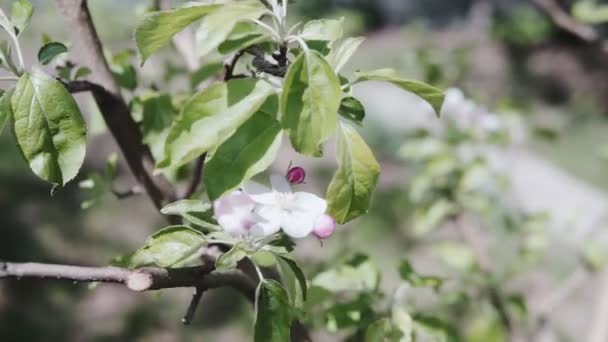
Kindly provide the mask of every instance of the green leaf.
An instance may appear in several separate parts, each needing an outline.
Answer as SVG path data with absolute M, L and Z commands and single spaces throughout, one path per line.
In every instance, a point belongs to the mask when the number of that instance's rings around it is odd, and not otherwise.
M 16 35 L 15 28 L 9 19 L 1 8 L 0 9 L 0 27 L 2 27 L 11 37 L 15 37 Z
M 402 279 L 410 284 L 415 287 L 430 287 L 436 290 L 440 288 L 443 282 L 440 278 L 433 276 L 426 276 L 418 274 L 411 265 L 408 260 L 402 260 L 399 269 L 399 273 Z
M 11 111 L 11 98 L 15 89 L 10 89 L 3 93 L 0 98 L 0 136 L 2 133 L 5 125 L 9 117 L 12 116 Z
M 249 79 L 236 79 L 228 82 L 217 83 L 195 95 L 191 98 L 175 121 L 167 139 L 165 147 L 166 159 L 159 163 L 160 168 L 181 166 L 195 159 L 204 153 L 214 149 L 228 139 L 236 130 L 240 126 L 254 114 L 274 91 L 266 82 Z
M 47 65 L 52 62 L 53 59 L 60 54 L 68 52 L 68 48 L 63 44 L 59 42 L 51 42 L 41 47 L 38 53 L 38 61 L 43 65 Z
M 270 39 L 265 33 L 260 31 L 257 25 L 251 22 L 240 22 L 235 26 L 233 30 L 223 43 L 218 46 L 218 52 L 225 55 L 242 50 L 255 44 L 259 44 Z
M 14 64 L 12 57 L 12 52 L 10 44 L 3 40 L 0 44 L 0 65 L 4 66 L 10 70 L 14 75 L 19 75 L 21 72 L 19 68 Z
M 302 29 L 301 33 L 301 37 L 306 40 L 315 41 L 333 41 L 337 40 L 341 38 L 343 34 L 343 28 L 344 18 L 338 20 L 332 19 L 325 19 L 313 20 L 306 23 Z
M 11 16 L 11 21 L 15 28 L 18 34 L 22 33 L 29 23 L 34 11 L 34 7 L 29 1 L 25 0 L 17 0 L 13 2 Z
M 130 49 L 126 49 L 116 54 L 109 59 L 109 65 L 113 75 L 116 80 L 120 86 L 131 91 L 136 89 L 138 80 L 137 79 L 137 72 L 135 68 L 131 63 L 131 59 L 135 56 L 135 51 Z
M 275 159 L 281 145 L 281 126 L 274 117 L 259 111 L 246 122 L 225 142 L 219 147 L 205 166 L 204 181 L 209 198 L 215 200 L 227 192 L 237 187 L 250 178 L 266 170 Z
M 190 3 L 185 6 L 167 11 L 157 12 L 148 14 L 137 27 L 135 33 L 135 40 L 141 56 L 141 66 L 155 52 L 170 41 L 174 35 L 186 28 L 189 25 L 223 6 L 222 4 L 210 4 Z
M 206 243 L 204 235 L 200 232 L 184 226 L 172 226 L 163 229 L 152 236 L 147 240 L 146 245 L 132 255 L 126 263 L 131 268 L 136 268 L 146 266 L 171 267 L 177 267 L 185 264 L 199 257 L 202 253 L 202 248 Z
M 290 67 L 286 76 L 281 101 L 282 124 L 288 135 L 295 150 L 305 155 L 322 156 L 322 145 L 335 131 L 338 120 L 337 112 L 340 106 L 341 92 L 339 79 L 326 61 L 318 52 L 310 51 L 301 54 Z
M 245 258 L 249 255 L 249 252 L 245 249 L 246 245 L 245 243 L 237 243 L 227 252 L 223 254 L 217 259 L 215 267 L 219 271 L 225 271 L 233 269 L 237 267 L 238 262 Z
M 328 61 L 334 69 L 336 73 L 339 73 L 352 57 L 359 47 L 363 42 L 366 39 L 362 37 L 358 37 L 354 38 L 348 38 L 341 42 L 339 46 L 333 49 L 330 53 L 328 57 Z
M 369 325 L 365 332 L 365 342 L 382 342 L 387 341 L 385 342 L 392 341 L 388 337 L 393 329 L 391 322 L 388 318 L 384 318 L 376 321 Z
M 302 270 L 294 260 L 284 256 L 278 256 L 279 265 L 283 282 L 287 287 L 289 296 L 294 306 L 301 307 L 307 299 L 307 293 L 308 287 L 306 277 Z
M 226 41 L 238 23 L 260 18 L 267 10 L 264 5 L 258 0 L 246 0 L 241 2 L 228 3 L 205 17 L 195 35 L 196 47 L 197 54 L 202 57 L 215 50 L 221 44 Z
M 86 148 L 86 127 L 81 113 L 74 99 L 62 84 L 35 67 L 31 73 L 24 73 L 17 84 L 11 101 L 12 107 L 14 135 L 23 154 L 33 172 L 41 178 L 51 183 L 64 185 L 76 176 L 83 162 Z
M 161 213 L 165 215 L 170 215 L 179 216 L 194 224 L 201 226 L 207 226 L 210 224 L 201 217 L 208 212 L 211 208 L 211 204 L 204 202 L 200 200 L 181 200 L 172 203 L 168 205 L 161 209 Z
M 92 74 L 92 70 L 90 68 L 86 67 L 79 67 L 75 73 L 74 78 L 74 80 L 78 80 L 79 79 L 84 78 Z
M 380 167 L 369 147 L 355 129 L 347 125 L 342 124 L 338 137 L 338 161 L 339 167 L 332 180 L 327 190 L 328 214 L 335 218 L 337 222 L 342 224 L 350 221 L 364 214 L 369 210 L 373 193 L 380 173 Z
M 215 62 L 217 63 L 212 63 L 204 65 L 192 74 L 190 84 L 192 89 L 197 88 L 199 84 L 213 76 L 219 73 L 224 68 L 224 64 L 221 62 Z
M 361 256 L 361 260 L 359 260 L 355 263 L 347 263 L 332 269 L 327 270 L 317 275 L 311 283 L 314 286 L 322 288 L 335 293 L 346 292 L 371 292 L 375 290 L 379 284 L 380 276 L 378 269 L 367 256 Z
M 347 97 L 343 99 L 339 109 L 339 114 L 343 117 L 349 120 L 358 125 L 361 125 L 366 115 L 365 110 L 361 102 L 353 97 Z
M 366 81 L 385 81 L 393 84 L 404 90 L 412 93 L 420 97 L 429 103 L 433 108 L 439 117 L 445 96 L 442 90 L 439 89 L 422 82 L 418 81 L 399 78 L 394 70 L 390 69 L 381 69 L 376 71 L 366 72 L 357 72 L 356 74 L 357 78 L 354 83 L 358 83 Z
M 269 280 L 264 280 L 258 287 L 256 293 L 256 316 L 254 328 L 254 342 L 284 342 L 290 340 L 291 312 L 287 293 L 277 281 Z
M 165 94 L 152 93 L 146 96 L 142 96 L 142 105 L 143 109 L 142 116 L 142 124 L 143 142 L 149 146 L 154 158 L 158 160 L 164 158 L 164 150 L 165 142 L 174 119 L 177 115 L 172 103 L 171 95 Z

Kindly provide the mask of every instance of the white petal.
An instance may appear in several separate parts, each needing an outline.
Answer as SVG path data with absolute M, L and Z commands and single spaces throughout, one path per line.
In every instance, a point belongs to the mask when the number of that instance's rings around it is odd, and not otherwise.
M 327 204 L 326 200 L 315 195 L 311 193 L 303 192 L 296 192 L 293 200 L 289 206 L 295 210 L 308 212 L 310 215 L 315 216 L 311 219 L 316 220 L 320 216 L 326 212 L 327 208 Z
M 251 234 L 255 236 L 260 236 L 265 237 L 277 233 L 280 229 L 281 226 L 282 212 L 280 208 L 276 206 L 261 206 L 256 209 L 255 214 L 257 223 L 251 228 Z
M 276 204 L 276 197 L 271 189 L 259 183 L 253 181 L 249 181 L 242 185 L 243 192 L 247 194 L 254 202 L 265 205 L 271 205 Z
M 284 175 L 274 174 L 270 176 L 270 180 L 273 190 L 282 193 L 291 193 L 292 191 L 291 187 L 289 183 Z
M 316 218 L 311 216 L 308 213 L 295 211 L 293 212 L 283 212 L 282 222 L 281 226 L 282 226 L 284 232 L 290 237 L 298 239 L 303 238 L 307 236 L 313 231 Z

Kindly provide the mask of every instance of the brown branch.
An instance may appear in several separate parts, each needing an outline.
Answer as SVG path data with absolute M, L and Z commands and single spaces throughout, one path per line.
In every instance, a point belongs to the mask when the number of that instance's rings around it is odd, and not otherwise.
M 93 83 L 73 83 L 74 91 L 82 91 L 86 88 L 91 91 L 109 130 L 111 132 L 137 181 L 142 185 L 158 209 L 176 200 L 176 196 L 170 183 L 161 175 L 154 175 L 155 162 L 149 149 L 142 142 L 142 135 L 137 124 L 130 115 L 130 110 L 122 96 L 121 91 L 103 55 L 103 49 L 89 12 L 86 0 L 56 0 L 58 5 L 64 14 L 77 43 L 80 47 L 83 63 L 93 71 L 91 76 Z
M 568 13 L 554 0 L 531 0 L 534 5 L 543 13 L 548 17 L 555 26 L 577 38 L 582 42 L 592 47 L 597 50 L 602 54 L 608 56 L 608 42 L 605 41 L 597 30 L 591 26 L 585 24 L 578 21 Z
M 198 189 L 202 181 L 203 174 L 205 161 L 207 155 L 206 153 L 201 156 L 197 158 L 193 172 L 192 178 L 188 187 L 186 191 L 182 197 L 184 199 L 188 199 L 194 195 Z
M 133 291 L 140 292 L 183 287 L 199 287 L 211 289 L 222 287 L 231 287 L 243 292 L 249 299 L 254 295 L 256 283 L 241 271 L 213 272 L 213 266 L 204 266 L 180 268 L 159 268 L 149 267 L 130 270 L 117 267 L 88 267 L 33 263 L 18 263 L 0 262 L 0 278 L 44 278 L 82 282 L 95 282 L 121 284 Z

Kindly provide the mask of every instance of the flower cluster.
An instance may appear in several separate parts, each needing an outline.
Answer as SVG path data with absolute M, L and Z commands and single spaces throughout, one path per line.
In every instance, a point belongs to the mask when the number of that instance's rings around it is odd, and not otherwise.
M 218 199 L 214 204 L 215 219 L 225 232 L 233 236 L 252 236 L 258 238 L 268 237 L 282 231 L 290 237 L 300 239 L 312 234 L 321 239 L 327 238 L 334 233 L 336 226 L 334 219 L 326 214 L 327 202 L 323 199 L 313 194 L 305 192 L 293 192 L 290 184 L 299 184 L 303 182 L 305 175 L 304 170 L 300 168 L 293 168 L 288 173 L 287 177 L 280 175 L 272 175 L 270 178 L 272 189 L 261 184 L 251 181 L 245 183 L 240 190 L 234 191 Z

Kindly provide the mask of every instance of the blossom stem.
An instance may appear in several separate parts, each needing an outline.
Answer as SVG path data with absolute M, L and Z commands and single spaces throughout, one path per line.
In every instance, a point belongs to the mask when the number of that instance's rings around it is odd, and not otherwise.
M 259 282 L 263 282 L 265 279 L 262 272 L 260 268 L 255 262 L 254 260 L 250 258 L 250 260 L 252 263 L 257 273 L 259 280 Z

